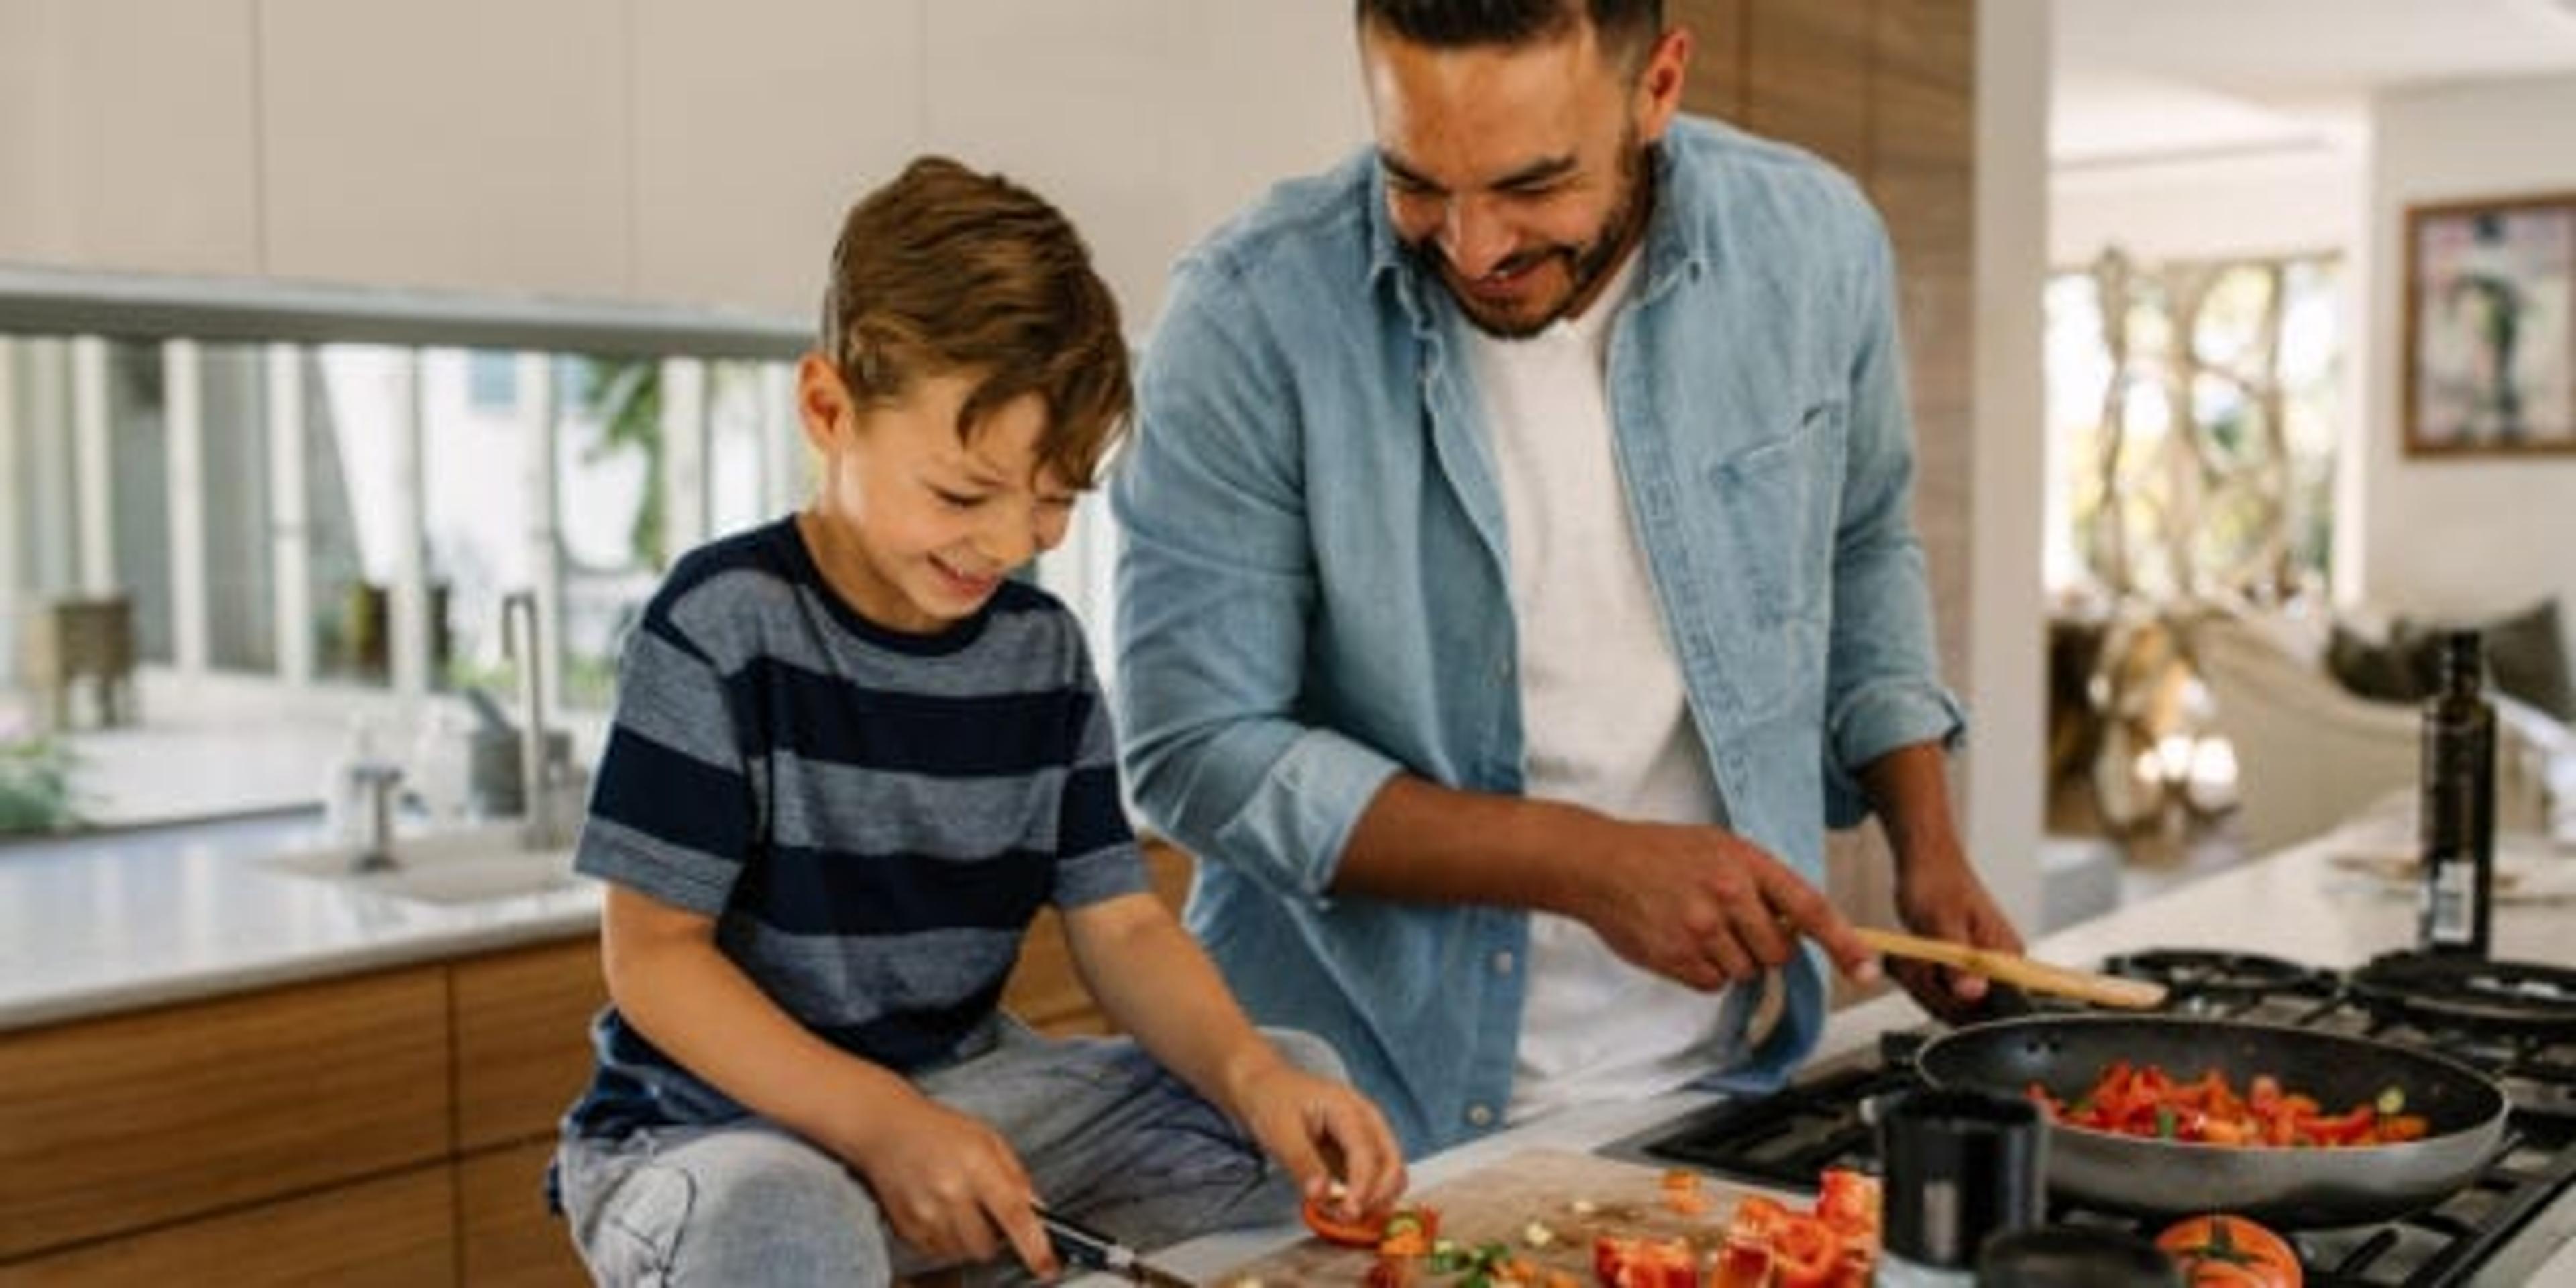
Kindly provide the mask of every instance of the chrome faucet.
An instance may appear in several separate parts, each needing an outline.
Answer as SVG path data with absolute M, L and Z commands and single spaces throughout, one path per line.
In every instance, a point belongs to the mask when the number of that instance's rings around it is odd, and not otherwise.
M 353 798 L 348 804 L 356 811 L 352 827 L 357 840 L 349 870 L 360 874 L 390 871 L 399 867 L 393 851 L 395 815 L 399 807 L 396 792 L 404 773 L 399 765 L 379 759 L 364 759 L 351 764 L 347 770 L 347 789 Z
M 504 653 L 516 664 L 519 686 L 523 826 L 520 839 L 524 849 L 545 850 L 561 848 L 572 840 L 565 798 L 571 778 L 570 767 L 552 755 L 549 745 L 542 680 L 544 653 L 540 645 L 537 604 L 533 590 L 520 590 L 503 595 L 501 607 Z

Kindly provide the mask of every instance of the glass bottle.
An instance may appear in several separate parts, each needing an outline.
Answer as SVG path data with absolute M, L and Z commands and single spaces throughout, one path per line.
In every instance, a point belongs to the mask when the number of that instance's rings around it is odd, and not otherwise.
M 2453 631 L 2442 638 L 2442 685 L 2425 707 L 2422 721 L 2420 824 L 2422 894 L 2419 903 L 2419 946 L 2428 953 L 2484 957 L 2490 945 L 2495 787 L 2495 714 L 2481 691 L 2483 672 L 2481 638 L 2476 631 Z

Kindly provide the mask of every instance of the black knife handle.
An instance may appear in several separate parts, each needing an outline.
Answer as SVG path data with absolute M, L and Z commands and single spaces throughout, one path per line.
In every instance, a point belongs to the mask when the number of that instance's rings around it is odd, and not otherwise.
M 1111 1237 L 1053 1212 L 1042 1205 L 1034 1205 L 1034 1209 L 1046 1231 L 1051 1245 L 1058 1258 L 1070 1266 L 1093 1270 L 1109 1270 L 1116 1264 L 1112 1254 L 1118 1245 Z

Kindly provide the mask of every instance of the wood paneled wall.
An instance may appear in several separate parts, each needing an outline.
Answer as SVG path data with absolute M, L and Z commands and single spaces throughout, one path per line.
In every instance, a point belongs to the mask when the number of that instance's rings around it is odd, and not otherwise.
M 1867 191 L 1890 229 L 1900 276 L 1900 321 L 1907 352 L 1916 446 L 1915 517 L 1928 560 L 1943 672 L 1961 690 L 1968 678 L 1972 433 L 1975 0 L 1672 0 L 1667 19 L 1691 29 L 1696 49 L 1685 109 L 1806 148 L 1853 175 Z M 1832 865 L 1835 896 L 1851 916 L 1893 925 L 1887 862 L 1875 839 L 1836 838 Z

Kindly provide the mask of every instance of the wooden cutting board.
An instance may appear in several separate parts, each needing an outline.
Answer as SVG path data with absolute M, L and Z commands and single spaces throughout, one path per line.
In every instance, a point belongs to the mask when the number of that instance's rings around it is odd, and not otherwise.
M 1525 1151 L 1407 1197 L 1406 1205 L 1427 1204 L 1440 1212 L 1440 1236 L 1470 1248 L 1488 1241 L 1504 1241 L 1530 1262 L 1574 1274 L 1585 1286 L 1593 1283 L 1592 1248 L 1594 1237 L 1690 1237 L 1701 1252 L 1715 1249 L 1740 1197 L 1763 1192 L 1802 1208 L 1807 1198 L 1703 1176 L 1699 1187 L 1706 1208 L 1696 1216 L 1680 1213 L 1667 1204 L 1660 1168 L 1587 1154 L 1557 1151 Z M 1376 1259 L 1370 1251 L 1338 1247 L 1310 1237 L 1209 1279 L 1214 1288 L 1230 1288 L 1255 1280 L 1264 1288 L 1304 1285 L 1357 1288 Z M 1523 1235 L 1533 1220 L 1546 1226 L 1555 1236 L 1543 1247 L 1531 1247 Z M 1437 1288 L 1453 1278 L 1426 1274 L 1416 1279 L 1427 1288 Z M 1578 1201 L 1591 1205 L 1588 1213 L 1575 1210 Z

